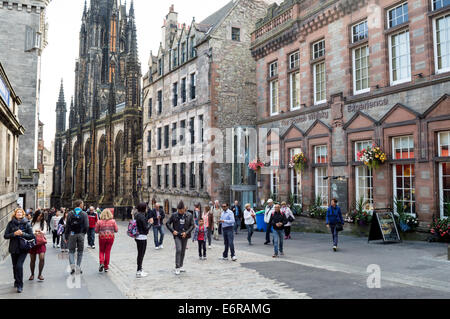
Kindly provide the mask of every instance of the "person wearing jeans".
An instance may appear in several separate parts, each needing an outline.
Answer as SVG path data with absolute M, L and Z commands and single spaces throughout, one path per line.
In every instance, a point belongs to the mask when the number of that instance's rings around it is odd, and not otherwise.
M 202 218 L 204 221 L 205 227 L 207 228 L 207 232 L 208 248 L 211 249 L 212 234 L 214 229 L 214 220 L 213 215 L 209 206 L 205 206 Z
M 337 199 L 332 199 L 331 204 L 327 211 L 326 218 L 326 223 L 327 227 L 331 230 L 333 242 L 333 250 L 337 252 L 338 240 L 338 232 L 336 228 L 338 224 L 344 225 L 344 220 L 342 216 L 341 209 L 337 205 L 338 202 Z
M 251 240 L 254 231 L 253 227 L 255 223 L 255 219 L 256 217 L 255 213 L 252 208 L 251 210 L 251 206 L 250 204 L 246 204 L 245 206 L 244 215 L 244 221 L 248 232 L 248 236 L 247 238 L 249 245 L 252 245 Z
M 89 227 L 89 223 L 87 215 L 82 209 L 83 205 L 83 201 L 78 199 L 75 203 L 76 208 L 71 212 L 69 214 L 67 218 L 65 233 L 65 240 L 68 246 L 69 252 L 69 261 L 71 268 L 71 275 L 75 274 L 75 250 L 77 250 L 77 268 L 82 275 L 81 264 L 83 256 L 85 236 Z
M 110 257 L 110 253 L 115 239 L 115 235 L 118 231 L 118 227 L 115 220 L 113 219 L 113 215 L 109 209 L 105 209 L 100 215 L 100 219 L 97 223 L 95 228 L 95 232 L 99 234 L 99 264 L 100 262 L 99 272 L 103 271 L 108 272 L 109 268 Z
M 283 245 L 284 227 L 288 222 L 287 218 L 281 211 L 280 205 L 275 205 L 274 209 L 270 215 L 269 226 L 273 227 L 273 237 L 274 249 L 274 253 L 273 258 L 277 258 L 279 253 L 284 256 Z
M 239 231 L 241 226 L 241 222 L 243 215 L 242 209 L 237 200 L 236 200 L 231 210 L 233 211 L 235 219 L 235 223 L 234 228 L 235 234 L 238 234 L 238 230 Z
M 88 245 L 93 249 L 95 249 L 95 230 L 96 224 L 98 220 L 98 216 L 96 212 L 94 207 L 91 206 L 88 212 L 87 213 L 89 222 L 89 226 L 87 235 L 88 239 Z
M 142 266 L 147 246 L 147 236 L 150 229 L 151 225 L 148 220 L 146 215 L 147 203 L 140 203 L 137 207 L 137 211 L 134 216 L 136 223 L 138 234 L 135 239 L 137 246 L 137 269 L 136 278 L 141 278 L 149 275 L 144 271 Z
M 185 269 L 183 267 L 184 260 L 187 243 L 195 226 L 192 214 L 186 211 L 184 204 L 181 200 L 177 207 L 177 213 L 172 214 L 166 225 L 169 231 L 173 234 L 176 248 L 175 263 L 175 275 L 180 275 L 181 272 L 185 272 Z
M 228 251 L 230 249 L 232 261 L 236 261 L 237 259 L 235 255 L 234 242 L 234 229 L 233 229 L 235 222 L 234 215 L 232 211 L 228 209 L 228 204 L 224 203 L 222 206 L 223 211 L 221 215 L 220 222 L 222 226 L 222 232 L 223 232 L 225 251 L 224 249 L 223 256 L 219 259 L 224 260 L 228 260 Z
M 163 221 L 165 217 L 165 213 L 159 203 L 156 203 L 154 209 L 149 211 L 148 217 L 150 221 L 150 222 L 153 226 L 154 241 L 155 245 L 155 249 L 158 250 L 163 248 L 163 242 L 164 236 Z
M 18 293 L 21 293 L 23 289 L 23 265 L 28 253 L 26 250 L 22 250 L 20 246 L 21 237 L 26 240 L 30 240 L 34 238 L 32 227 L 25 217 L 25 213 L 22 208 L 17 208 L 14 212 L 12 216 L 11 221 L 7 224 L 4 235 L 4 239 L 9 240 L 9 248 L 8 250 L 11 255 L 12 264 L 13 266 L 14 282 L 14 286 L 17 290 Z
M 266 245 L 270 244 L 270 235 L 271 231 L 270 220 L 270 216 L 274 207 L 274 203 L 272 199 L 270 199 L 267 201 L 267 205 L 265 209 L 264 221 L 266 225 L 266 240 L 264 244 Z

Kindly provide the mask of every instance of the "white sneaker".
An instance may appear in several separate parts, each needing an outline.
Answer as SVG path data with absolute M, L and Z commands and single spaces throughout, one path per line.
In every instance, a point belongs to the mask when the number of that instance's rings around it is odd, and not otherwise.
M 175 270 L 175 275 L 180 275 L 180 270 L 181 269 L 177 268 Z
M 179 268 L 179 271 L 182 272 L 186 272 L 186 270 L 182 267 L 183 268 Z
M 159 249 L 163 249 L 164 248 L 162 244 L 161 246 L 160 244 Z
M 238 259 L 235 257 L 236 256 L 232 257 L 232 261 L 236 261 Z
M 141 277 L 147 277 L 148 275 L 149 274 L 143 271 L 141 271 Z
M 159 247 L 155 247 L 155 250 L 159 250 L 161 248 Z
M 56 248 L 55 244 L 53 244 L 53 248 Z
M 55 247 L 59 249 L 60 247 L 60 245 L 58 245 Z
M 210 244 L 208 247 L 208 249 L 211 249 L 212 248 Z
M 203 260 L 207 260 L 207 259 L 206 255 L 204 258 L 203 256 Z

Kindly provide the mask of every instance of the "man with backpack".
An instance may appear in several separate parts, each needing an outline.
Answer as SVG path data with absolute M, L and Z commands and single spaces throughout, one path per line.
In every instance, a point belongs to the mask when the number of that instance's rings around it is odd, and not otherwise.
M 269 223 L 269 227 L 273 227 L 273 233 L 274 253 L 273 258 L 278 258 L 278 251 L 282 255 L 284 255 L 283 248 L 283 237 L 284 227 L 288 222 L 287 218 L 283 212 L 282 213 L 281 208 L 278 204 L 274 206 L 274 210 L 271 211 L 270 216 Z
M 177 212 L 172 214 L 168 221 L 166 225 L 169 231 L 173 234 L 175 242 L 176 247 L 176 251 L 175 264 L 176 262 L 175 274 L 178 275 L 182 272 L 185 272 L 183 265 L 185 253 L 186 248 L 188 240 L 191 236 L 191 233 L 194 229 L 194 223 L 192 214 L 186 211 L 184 204 L 181 200 L 177 207 Z
M 65 236 L 65 241 L 68 245 L 69 251 L 69 260 L 71 268 L 71 275 L 75 273 L 75 250 L 77 250 L 77 268 L 82 275 L 81 264 L 83 255 L 84 247 L 85 236 L 87 232 L 89 227 L 89 223 L 87 214 L 82 210 L 83 204 L 83 200 L 77 200 L 75 203 L 75 209 L 68 214 L 64 236 Z

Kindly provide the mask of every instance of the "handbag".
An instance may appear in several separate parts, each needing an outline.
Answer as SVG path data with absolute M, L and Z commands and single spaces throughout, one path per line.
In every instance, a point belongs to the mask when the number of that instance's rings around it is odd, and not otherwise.
M 63 224 L 59 224 L 57 230 L 57 235 L 60 236 L 64 233 L 65 229 L 65 226 Z
M 47 240 L 45 235 L 43 234 L 39 234 L 35 236 L 36 238 L 36 246 L 45 245 L 47 244 Z
M 32 249 L 32 248 L 36 246 L 36 244 L 35 239 L 28 240 L 22 237 L 20 237 L 19 242 L 19 249 L 22 251 L 28 251 Z
M 291 224 L 294 220 L 295 219 L 291 216 L 290 215 L 287 219 Z
M 343 225 L 341 224 L 336 224 L 336 231 L 338 232 L 343 231 Z

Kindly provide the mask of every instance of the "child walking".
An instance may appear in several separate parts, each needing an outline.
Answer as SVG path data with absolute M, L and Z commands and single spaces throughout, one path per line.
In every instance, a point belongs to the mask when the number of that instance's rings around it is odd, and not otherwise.
M 201 260 L 205 260 L 207 259 L 206 254 L 206 241 L 207 233 L 208 231 L 206 226 L 205 226 L 203 218 L 200 218 L 198 222 L 199 222 L 199 224 L 195 229 L 193 241 L 197 240 L 198 242 L 199 259 Z

